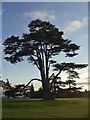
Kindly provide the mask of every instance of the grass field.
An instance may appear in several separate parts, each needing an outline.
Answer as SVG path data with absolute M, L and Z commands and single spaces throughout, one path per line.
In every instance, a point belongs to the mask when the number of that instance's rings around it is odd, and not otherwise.
M 84 98 L 58 98 L 60 99 L 45 101 L 38 99 L 7 99 L 3 100 L 2 105 L 3 107 L 2 112 L 3 118 L 87 118 L 88 116 L 88 99 Z

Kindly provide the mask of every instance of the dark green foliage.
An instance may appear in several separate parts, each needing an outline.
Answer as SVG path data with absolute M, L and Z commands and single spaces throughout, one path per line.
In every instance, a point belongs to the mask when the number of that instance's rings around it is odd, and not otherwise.
M 77 70 L 84 68 L 88 66 L 87 64 L 79 64 L 71 63 L 67 63 L 63 62 L 65 63 L 59 63 L 61 64 L 57 63 L 53 65 L 54 69 L 52 70 L 57 70 L 55 71 L 60 70 L 62 69 L 63 71 L 68 70 L 69 70 L 69 68 L 73 70 L 75 69 L 79 69 Z
M 23 95 L 22 91 L 25 86 L 24 84 L 17 84 L 19 85 L 15 85 L 15 86 L 10 88 L 10 89 L 5 90 L 4 93 L 7 98 L 11 97 L 15 97 Z

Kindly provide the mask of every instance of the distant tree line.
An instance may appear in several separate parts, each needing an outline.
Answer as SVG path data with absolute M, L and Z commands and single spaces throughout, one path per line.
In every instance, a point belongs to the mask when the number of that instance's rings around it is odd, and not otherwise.
M 43 89 L 41 86 L 37 91 L 34 89 L 34 85 L 32 84 L 26 87 L 25 88 L 25 84 L 20 84 L 12 86 L 8 79 L 5 80 L 7 80 L 6 82 L 2 81 L 0 81 L 1 84 L 2 82 L 3 91 L 4 89 L 4 94 L 6 98 L 14 98 L 18 97 L 17 98 L 21 97 L 30 98 L 43 98 Z M 70 84 L 68 88 L 64 88 L 66 87 L 64 85 L 67 84 L 67 81 L 62 83 L 63 85 L 65 87 L 60 88 L 62 87 L 60 87 L 58 81 L 56 84 L 55 82 L 54 91 L 51 91 L 52 96 L 54 96 L 56 98 L 68 98 L 83 97 L 88 97 L 88 94 L 90 94 L 90 91 L 85 90 L 85 92 L 83 92 L 79 91 L 83 88 L 81 87 L 76 87 L 76 83 L 73 88 L 72 86 L 71 88 Z

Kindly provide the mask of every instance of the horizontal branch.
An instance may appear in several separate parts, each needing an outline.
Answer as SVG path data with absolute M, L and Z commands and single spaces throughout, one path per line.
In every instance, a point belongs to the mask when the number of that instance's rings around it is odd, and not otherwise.
M 30 80 L 26 85 L 22 91 L 23 93 L 25 89 L 32 81 L 36 80 L 42 82 L 42 80 L 37 78 L 34 78 Z
M 27 87 L 32 81 L 36 80 L 42 82 L 42 80 L 40 79 L 34 78 L 30 80 L 25 87 Z

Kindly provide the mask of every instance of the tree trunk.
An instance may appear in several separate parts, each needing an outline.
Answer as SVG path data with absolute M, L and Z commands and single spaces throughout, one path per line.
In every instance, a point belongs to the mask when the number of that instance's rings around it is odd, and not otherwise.
M 42 81 L 43 93 L 43 99 L 45 100 L 49 100 L 53 99 L 51 95 L 49 84 L 49 81 L 45 78 L 45 74 L 43 73 L 41 73 Z

